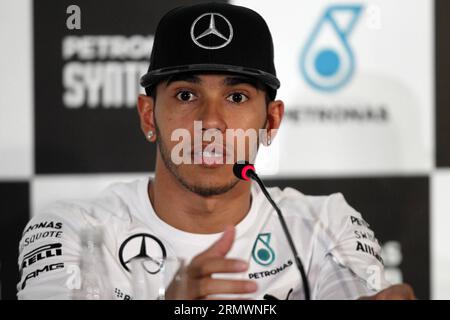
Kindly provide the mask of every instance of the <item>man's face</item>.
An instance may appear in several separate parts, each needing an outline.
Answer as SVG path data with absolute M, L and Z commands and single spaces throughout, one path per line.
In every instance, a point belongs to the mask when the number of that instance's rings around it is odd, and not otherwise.
M 250 159 L 249 148 L 257 149 L 259 139 L 252 143 L 248 136 L 243 139 L 234 134 L 230 140 L 229 130 L 234 129 L 253 130 L 258 138 L 259 129 L 266 128 L 267 112 L 265 91 L 259 90 L 253 85 L 247 82 L 248 78 L 236 75 L 191 75 L 175 77 L 158 85 L 156 90 L 156 99 L 154 109 L 154 117 L 159 155 L 167 168 L 179 182 L 193 192 L 204 196 L 221 194 L 228 191 L 237 184 L 238 180 L 233 174 L 232 169 L 234 161 L 243 159 L 252 161 L 255 159 Z M 183 152 L 187 153 L 191 163 L 174 164 L 172 151 L 175 146 L 180 146 L 181 140 L 172 141 L 172 135 L 178 129 L 186 129 L 191 139 L 183 141 L 185 147 Z M 201 121 L 200 133 L 208 130 L 221 136 L 222 141 L 213 139 L 207 140 L 199 134 L 199 126 L 194 134 L 194 121 Z M 212 143 L 216 146 L 212 154 L 205 151 L 206 146 Z M 241 141 L 246 141 L 243 151 Z M 195 141 L 195 134 L 200 140 Z M 194 142 L 199 144 L 194 148 Z M 238 154 L 242 156 L 237 158 Z

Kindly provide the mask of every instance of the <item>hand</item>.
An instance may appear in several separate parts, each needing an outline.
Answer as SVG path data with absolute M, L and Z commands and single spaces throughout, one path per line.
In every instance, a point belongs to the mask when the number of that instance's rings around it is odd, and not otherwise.
M 208 296 L 215 294 L 237 294 L 252 293 L 256 291 L 257 287 L 255 281 L 243 280 L 237 280 L 215 279 L 210 276 L 215 273 L 232 273 L 243 272 L 248 269 L 248 263 L 242 260 L 224 258 L 231 248 L 235 237 L 235 228 L 231 226 L 225 229 L 221 238 L 205 251 L 194 257 L 189 265 L 179 272 L 176 278 L 167 289 L 166 299 L 208 299 Z
M 415 300 L 416 298 L 413 290 L 411 286 L 407 284 L 397 284 L 399 285 L 394 285 L 387 288 L 383 290 L 372 296 L 359 298 L 365 300 Z

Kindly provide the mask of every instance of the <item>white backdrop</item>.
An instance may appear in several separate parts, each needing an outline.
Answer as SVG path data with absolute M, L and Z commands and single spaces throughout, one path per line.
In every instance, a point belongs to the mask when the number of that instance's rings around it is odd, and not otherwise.
M 280 133 L 282 139 L 279 150 L 283 152 L 280 163 L 279 174 L 295 174 L 300 176 L 403 173 L 414 173 L 428 172 L 434 164 L 433 124 L 434 106 L 433 67 L 434 63 L 433 32 L 433 2 L 428 0 L 360 1 L 353 3 L 361 9 L 356 21 L 347 38 L 348 43 L 354 57 L 354 71 L 348 82 L 336 90 L 318 90 L 309 84 L 301 70 L 301 56 L 305 51 L 305 45 L 326 9 L 348 3 L 344 1 L 286 1 L 281 3 L 268 0 L 244 0 L 232 2 L 252 7 L 265 18 L 273 33 L 277 71 L 282 83 L 278 96 L 285 101 L 287 112 L 294 111 L 304 115 L 303 119 L 295 120 L 288 116 Z M 370 109 L 375 115 L 384 109 L 388 118 L 384 121 L 374 119 L 343 121 L 335 118 L 329 121 L 319 121 L 310 113 L 326 110 L 337 113 L 339 109 L 366 114 Z M 315 39 L 319 44 L 310 51 L 340 47 L 334 31 L 326 20 Z M 332 15 L 340 29 L 344 30 L 348 27 L 352 12 L 348 10 L 334 11 Z M 283 153 L 289 149 L 288 157 Z

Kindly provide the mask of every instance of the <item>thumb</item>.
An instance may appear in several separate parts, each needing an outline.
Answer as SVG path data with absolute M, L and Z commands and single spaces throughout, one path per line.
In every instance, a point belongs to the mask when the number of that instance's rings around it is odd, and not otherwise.
M 399 285 L 394 285 L 383 290 L 372 296 L 361 297 L 361 300 L 413 300 L 417 299 L 411 286 L 404 284 L 397 284 Z
M 416 298 L 413 290 L 411 286 L 403 283 L 404 284 L 400 284 L 394 285 L 378 293 L 375 297 L 378 300 L 415 300 Z
M 234 241 L 235 233 L 235 227 L 233 226 L 227 226 L 224 231 L 221 237 L 206 250 L 200 255 L 202 258 L 207 257 L 223 257 L 228 253 L 231 248 Z

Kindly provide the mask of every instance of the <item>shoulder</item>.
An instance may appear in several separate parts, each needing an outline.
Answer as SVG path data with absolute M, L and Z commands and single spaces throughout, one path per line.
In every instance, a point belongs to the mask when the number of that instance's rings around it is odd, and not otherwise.
M 70 199 L 58 200 L 51 203 L 40 209 L 27 225 L 24 231 L 31 230 L 40 227 L 36 224 L 41 224 L 47 221 L 72 226 L 87 224 L 106 223 L 111 219 L 130 220 L 131 207 L 139 205 L 140 198 L 139 189 L 144 183 L 144 179 L 140 179 L 129 182 L 121 182 L 112 184 L 98 194 L 88 198 L 82 199 Z
M 329 195 L 313 196 L 304 194 L 294 188 L 286 188 L 282 190 L 278 189 L 275 193 L 278 199 L 278 203 L 285 216 L 292 220 L 290 225 L 303 233 L 307 232 L 315 250 L 317 265 L 320 266 L 327 257 L 331 257 L 339 265 L 350 269 L 352 273 L 369 283 L 371 288 L 379 289 L 388 286 L 384 276 L 384 269 L 380 244 L 370 226 L 364 219 L 361 213 L 350 205 L 342 193 L 334 193 Z
M 67 241 L 73 242 L 77 241 L 81 230 L 95 226 L 108 226 L 112 228 L 132 222 L 132 213 L 139 209 L 133 207 L 140 199 L 137 193 L 138 185 L 143 183 L 142 179 L 126 183 L 118 183 L 111 185 L 96 196 L 88 199 L 77 199 L 59 200 L 51 203 L 40 209 L 37 213 L 27 224 L 23 230 L 22 237 L 19 245 L 20 253 L 25 247 L 42 242 L 43 238 L 48 238 L 61 237 Z
M 278 193 L 278 203 L 284 215 L 294 223 L 298 221 L 297 225 L 303 230 L 307 229 L 311 230 L 313 236 L 322 242 L 327 244 L 327 250 L 331 250 L 332 248 L 349 239 L 356 240 L 362 235 L 371 234 L 370 238 L 378 245 L 378 243 L 370 226 L 364 219 L 361 213 L 349 204 L 343 194 L 339 192 L 328 195 L 306 195 L 296 189 L 290 188 L 286 188 Z
M 282 189 L 276 188 L 272 188 L 277 198 L 277 202 L 281 208 L 285 210 L 287 216 L 296 216 L 303 219 L 316 221 L 319 220 L 328 225 L 342 226 L 355 219 L 362 220 L 362 215 L 348 203 L 343 194 L 339 192 L 327 195 L 307 195 L 296 189 L 289 187 Z

